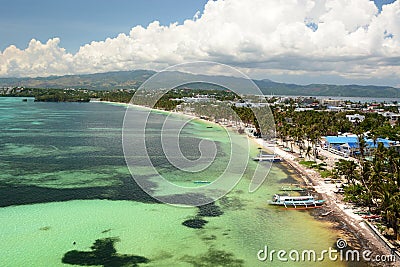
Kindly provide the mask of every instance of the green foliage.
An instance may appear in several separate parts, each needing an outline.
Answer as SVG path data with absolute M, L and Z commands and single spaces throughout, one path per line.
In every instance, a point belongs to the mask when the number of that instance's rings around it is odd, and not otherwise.
M 86 96 L 82 95 L 73 96 L 65 94 L 57 93 L 55 94 L 53 94 L 43 95 L 35 97 L 35 101 L 40 102 L 89 102 L 90 100 L 90 98 Z
M 105 101 L 119 102 L 128 103 L 133 95 L 133 91 L 129 90 L 98 91 L 89 90 L 83 89 L 54 89 L 32 88 L 26 88 L 20 92 L 12 94 L 8 96 L 27 97 L 34 97 L 35 101 L 42 102 L 89 102 L 91 98 L 96 98 Z
M 97 98 L 98 98 L 102 101 L 118 102 L 123 103 L 129 103 L 134 93 L 130 91 L 99 91 L 97 92 L 92 92 L 92 97 Z
M 372 163 L 361 158 L 361 162 L 359 167 L 352 161 L 348 161 L 342 160 L 337 163 L 336 168 L 337 173 L 343 176 L 349 181 L 350 185 L 345 188 L 345 200 L 367 207 L 372 211 L 382 214 L 385 222 L 389 227 L 393 228 L 395 234 L 395 238 L 398 238 L 399 231 L 400 205 L 400 154 L 392 148 L 388 149 L 380 143 L 374 153 Z
M 359 174 L 357 170 L 358 166 L 354 161 L 340 159 L 335 165 L 336 165 L 336 171 L 337 175 L 341 176 L 346 179 L 347 179 L 347 182 L 353 184 L 359 179 Z
M 170 99 L 169 95 L 163 95 L 157 102 L 155 105 L 155 108 L 170 111 L 176 108 L 176 106 L 182 103 L 184 101 L 180 101 L 170 100 Z
M 359 203 L 360 199 L 359 196 L 363 195 L 365 191 L 365 188 L 360 184 L 353 184 L 344 188 L 345 195 L 345 199 L 343 200 L 355 203 Z
M 310 168 L 316 164 L 316 162 L 314 161 L 300 161 L 299 164 L 303 165 L 309 168 Z
M 375 113 L 367 113 L 366 115 L 365 113 L 365 118 L 359 125 L 359 127 L 358 127 L 361 132 L 365 132 L 373 129 L 378 127 L 382 127 L 385 123 L 385 119 L 382 115 Z
M 320 174 L 322 178 L 329 178 L 333 176 L 333 175 L 332 171 L 328 170 L 323 170 L 319 172 L 321 173 Z
M 232 106 L 233 111 L 235 112 L 244 123 L 256 125 L 256 118 L 251 108 L 247 107 L 238 107 Z

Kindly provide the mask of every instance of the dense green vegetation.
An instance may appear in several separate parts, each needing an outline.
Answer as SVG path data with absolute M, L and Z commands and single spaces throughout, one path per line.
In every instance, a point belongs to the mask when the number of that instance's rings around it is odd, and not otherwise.
M 74 95 L 68 94 L 63 94 L 63 92 L 58 92 L 54 93 L 51 93 L 43 95 L 39 95 L 35 96 L 35 101 L 40 102 L 89 102 L 90 98 L 85 94 L 83 94 L 79 93 Z
M 93 98 L 97 98 L 101 101 L 119 102 L 122 103 L 129 103 L 131 99 L 134 94 L 134 90 L 114 90 L 112 91 L 92 91 L 91 93 L 91 97 Z
M 124 90 L 102 91 L 98 91 L 82 89 L 55 89 L 33 88 L 25 88 L 13 92 L 4 96 L 17 97 L 34 97 L 35 101 L 44 102 L 89 102 L 91 98 L 98 99 L 104 101 L 120 102 L 124 102 L 128 103 L 134 94 L 134 90 Z
M 345 189 L 345 199 L 357 205 L 367 207 L 372 213 L 382 215 L 383 220 L 386 225 L 394 230 L 392 238 L 396 239 L 400 238 L 399 232 L 400 226 L 400 155 L 392 148 L 386 148 L 380 143 L 374 154 L 372 162 L 365 159 L 361 156 L 359 165 L 352 161 L 340 160 L 336 165 L 336 174 L 346 179 L 349 185 Z
M 318 156 L 316 147 L 321 137 L 328 135 L 336 135 L 340 132 L 349 132 L 356 133 L 359 137 L 360 153 L 356 162 L 349 160 L 340 160 L 331 174 L 321 167 L 320 171 L 323 178 L 331 176 L 346 179 L 348 184 L 345 188 L 345 199 L 357 205 L 367 207 L 372 213 L 382 215 L 384 224 L 393 229 L 394 233 L 393 238 L 399 238 L 400 220 L 400 153 L 393 148 L 385 148 L 382 143 L 378 143 L 378 148 L 373 151 L 372 160 L 368 160 L 364 152 L 366 144 L 361 137 L 364 133 L 368 133 L 368 137 L 374 140 L 378 138 L 389 138 L 395 141 L 400 141 L 400 124 L 392 126 L 386 118 L 376 113 L 365 113 L 365 120 L 360 123 L 350 123 L 344 116 L 350 112 L 319 112 L 315 111 L 295 112 L 291 107 L 286 110 L 273 110 L 276 122 L 277 136 L 288 146 L 298 145 L 306 159 L 313 157 L 314 161 L 305 161 L 299 162 L 306 166 L 318 169 L 315 160 Z M 312 145 L 306 147 L 307 143 Z

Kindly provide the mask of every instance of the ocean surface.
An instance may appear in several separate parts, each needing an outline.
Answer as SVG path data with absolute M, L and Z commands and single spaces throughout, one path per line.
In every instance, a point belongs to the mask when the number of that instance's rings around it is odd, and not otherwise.
M 276 258 L 262 262 L 257 259 L 257 253 L 266 246 L 271 250 L 322 250 L 334 247 L 338 234 L 328 223 L 315 220 L 309 211 L 288 211 L 267 205 L 267 201 L 278 191 L 282 184 L 293 183 L 293 175 L 280 164 L 274 164 L 265 182 L 255 193 L 248 193 L 249 182 L 257 163 L 250 162 L 244 177 L 230 193 L 213 204 L 203 208 L 178 207 L 160 203 L 142 191 L 131 176 L 125 162 L 121 142 L 121 129 L 126 108 L 121 105 L 101 103 L 39 103 L 29 99 L 26 103 L 19 98 L 0 98 L 0 266 L 51 266 L 110 266 L 145 266 L 347 266 L 342 262 L 281 262 Z M 154 162 L 159 171 L 173 183 L 192 187 L 195 180 L 212 180 L 229 158 L 229 141 L 224 129 L 196 120 L 183 127 L 181 141 L 185 156 L 197 158 L 199 151 L 195 148 L 202 138 L 214 139 L 218 149 L 216 162 L 212 167 L 198 174 L 189 174 L 175 169 L 160 155 L 160 144 L 156 136 L 166 115 L 156 111 L 149 126 L 149 147 L 153 148 Z M 145 177 L 148 170 L 139 164 L 134 172 Z M 157 181 L 148 178 L 157 192 Z M 107 255 L 113 255 L 113 262 L 107 262 Z M 256 155 L 258 147 L 254 146 L 251 151 Z M 138 109 L 138 120 L 143 110 Z M 171 116 L 178 121 L 183 118 Z

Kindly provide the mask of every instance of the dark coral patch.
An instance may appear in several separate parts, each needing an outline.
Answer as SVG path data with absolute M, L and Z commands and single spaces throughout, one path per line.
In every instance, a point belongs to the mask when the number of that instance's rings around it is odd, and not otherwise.
M 183 225 L 188 227 L 190 228 L 199 229 L 203 228 L 204 225 L 208 223 L 208 221 L 201 219 L 197 219 L 191 219 L 187 220 L 182 223 Z
M 215 203 L 209 203 L 211 204 L 201 205 L 203 206 L 198 206 L 199 212 L 198 211 L 198 216 L 213 217 L 217 217 L 222 215 L 223 213 L 219 206 L 215 205 Z
M 109 267 L 138 266 L 139 263 L 148 263 L 149 259 L 141 256 L 122 254 L 118 254 L 114 246 L 115 241 L 116 242 L 120 240 L 117 238 L 105 238 L 96 240 L 95 242 L 91 247 L 92 251 L 81 251 L 73 250 L 66 252 L 61 261 L 66 264 L 86 266 L 100 266 Z

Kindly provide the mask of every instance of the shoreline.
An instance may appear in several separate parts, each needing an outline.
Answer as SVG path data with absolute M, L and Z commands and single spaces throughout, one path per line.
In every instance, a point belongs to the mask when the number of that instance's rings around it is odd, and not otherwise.
M 138 105 L 129 103 L 118 102 L 106 101 L 92 101 L 88 103 L 100 103 L 113 104 L 126 107 L 126 108 L 131 107 L 136 107 L 134 108 L 149 110 L 165 114 L 171 114 L 182 117 L 185 117 L 203 122 L 204 122 L 217 126 L 221 127 L 227 130 L 232 130 L 214 121 L 203 119 L 195 115 L 191 114 L 189 114 L 177 111 L 170 111 L 159 109 L 152 108 L 145 106 Z
M 391 251 L 383 245 L 381 241 L 376 237 L 365 221 L 361 216 L 354 213 L 354 209 L 348 207 L 347 203 L 342 201 L 338 195 L 334 191 L 336 188 L 335 184 L 326 184 L 320 174 L 315 170 L 306 168 L 297 162 L 295 156 L 283 150 L 277 145 L 268 144 L 262 139 L 257 139 L 251 138 L 260 146 L 267 150 L 271 150 L 271 146 L 273 147 L 275 154 L 282 158 L 288 166 L 298 173 L 299 177 L 303 180 L 306 185 L 312 187 L 325 200 L 325 204 L 322 208 L 321 211 L 314 214 L 315 219 L 325 221 L 332 223 L 332 227 L 337 229 L 343 236 L 346 241 L 350 241 L 349 245 L 354 248 L 373 251 L 374 254 L 386 255 L 390 255 Z M 330 212 L 330 215 L 325 217 L 321 217 L 322 212 Z M 368 265 L 376 266 L 382 266 L 377 263 L 369 262 Z M 393 266 L 386 262 L 387 266 Z M 395 262 L 391 264 L 395 267 Z
M 391 251 L 386 248 L 367 225 L 364 220 L 360 215 L 354 214 L 354 210 L 348 207 L 346 203 L 340 200 L 334 190 L 336 189 L 335 184 L 325 184 L 324 180 L 318 172 L 301 165 L 296 161 L 297 157 L 283 150 L 276 144 L 269 144 L 262 139 L 250 137 L 246 135 L 249 142 L 253 142 L 264 149 L 276 154 L 288 165 L 283 168 L 295 171 L 300 179 L 305 183 L 307 187 L 312 187 L 325 201 L 325 205 L 320 210 L 323 212 L 330 212 L 330 216 L 321 217 L 321 211 L 313 215 L 315 220 L 325 221 L 331 225 L 332 229 L 337 230 L 340 234 L 339 238 L 349 241 L 349 245 L 353 249 L 373 251 L 373 255 L 390 255 Z M 137 108 L 150 110 L 167 114 L 172 114 L 186 117 L 222 127 L 231 131 L 236 129 L 230 128 L 217 122 L 203 119 L 195 115 L 176 111 L 168 111 L 127 103 L 104 101 L 92 101 L 95 103 L 105 103 L 121 105 L 128 107 L 131 106 Z M 383 266 L 378 263 L 374 262 L 367 262 L 368 266 Z M 395 262 L 390 265 L 387 261 L 385 266 L 395 266 Z

